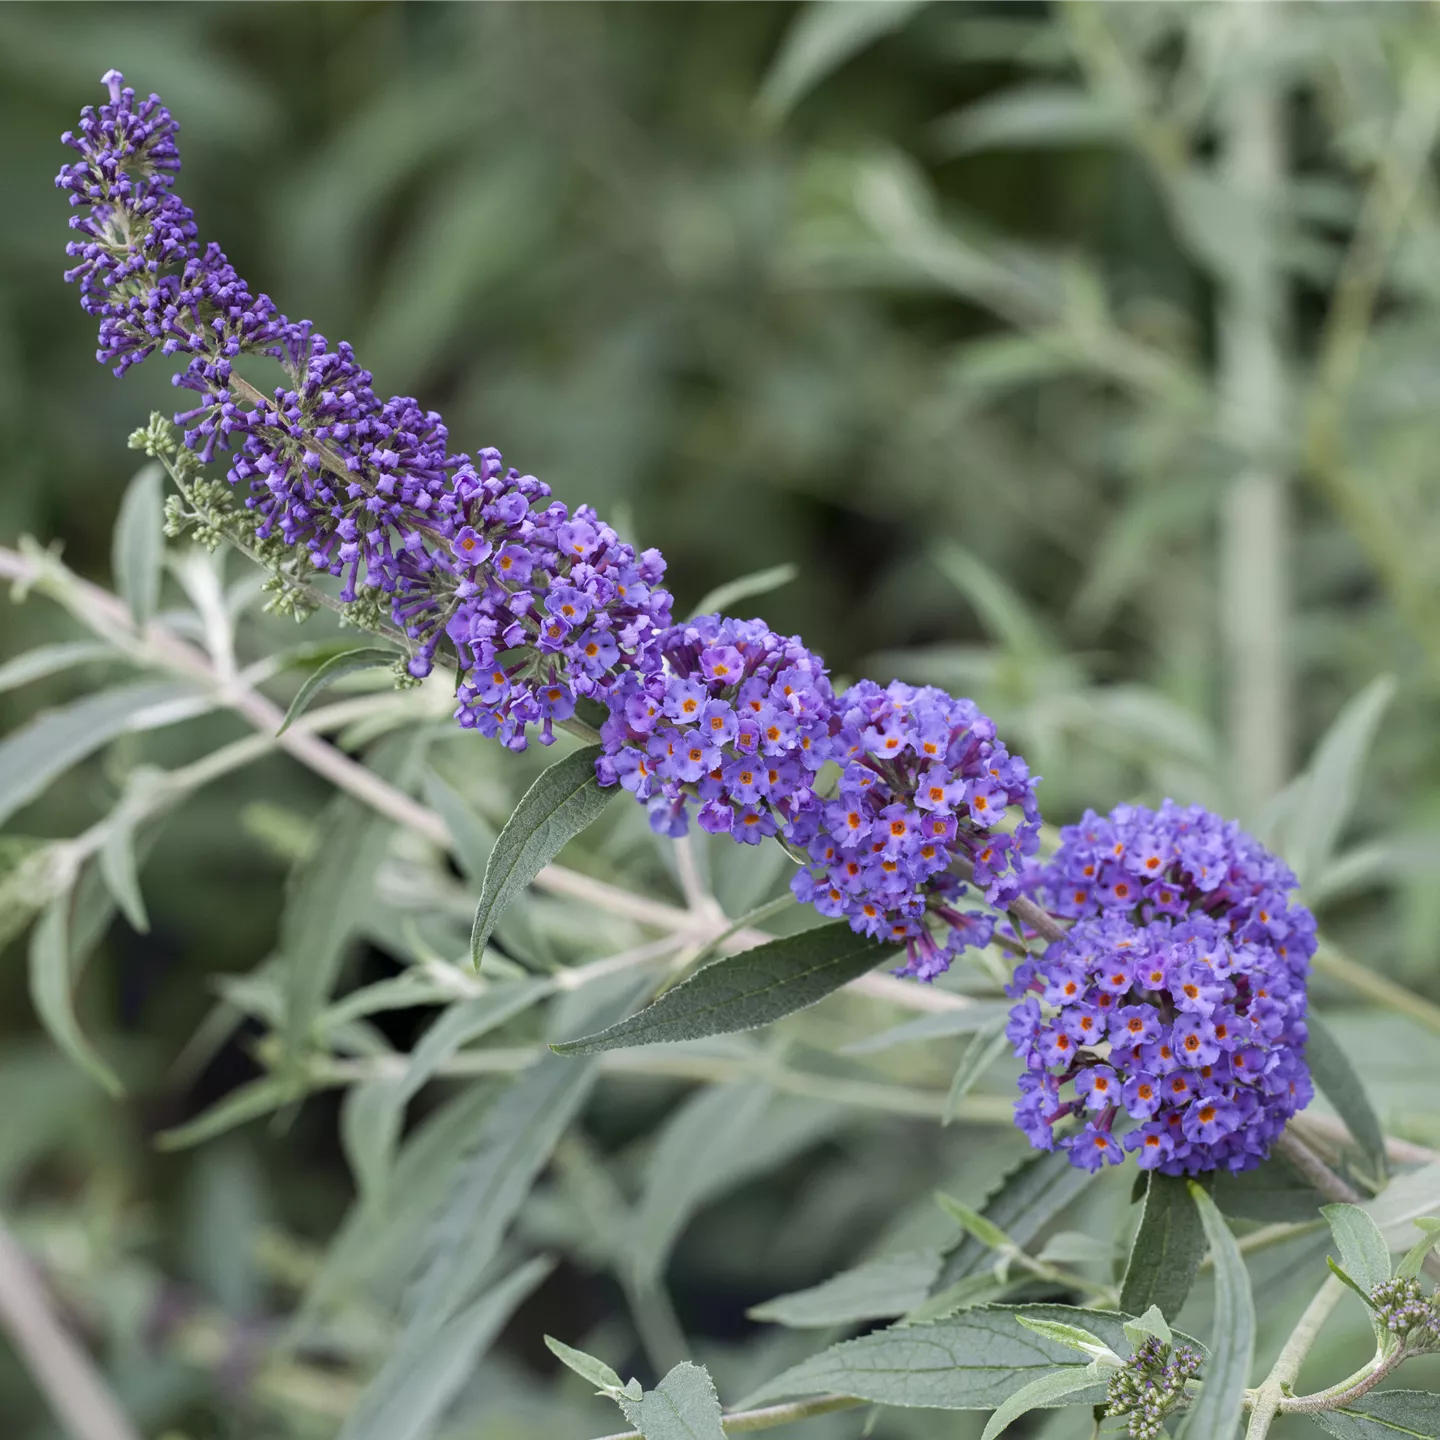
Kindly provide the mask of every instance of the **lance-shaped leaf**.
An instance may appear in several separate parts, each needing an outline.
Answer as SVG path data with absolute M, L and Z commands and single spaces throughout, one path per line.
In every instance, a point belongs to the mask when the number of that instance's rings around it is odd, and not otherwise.
M 328 658 L 307 676 L 287 710 L 277 734 L 282 734 L 304 712 L 320 693 L 346 675 L 358 671 L 382 666 L 393 667 L 396 661 L 404 658 L 398 650 L 364 645 Z
M 1307 1017 L 1308 1039 L 1304 1056 L 1315 1083 L 1334 1107 L 1365 1155 L 1376 1176 L 1383 1178 L 1388 1172 L 1383 1132 L 1360 1078 L 1332 1032 L 1313 1012 Z
M 987 1028 L 997 1019 L 1008 1016 L 1011 1005 L 1010 1001 L 979 1000 L 966 1003 L 963 1008 L 949 1009 L 910 1020 L 845 1045 L 839 1053 L 855 1056 L 876 1053 L 902 1044 L 947 1039 L 962 1035 L 972 1035 Z
M 632 1399 L 640 1399 L 643 1392 L 637 1381 L 624 1382 L 613 1368 L 596 1357 L 567 1345 L 547 1334 L 543 1337 L 545 1345 L 567 1368 L 595 1386 L 597 1390 L 609 1394 L 614 1398 L 622 1392 Z
M 922 1304 L 942 1262 L 937 1250 L 923 1250 L 875 1257 L 810 1288 L 777 1297 L 747 1311 L 749 1318 L 799 1329 L 848 1325 L 870 1320 L 896 1318 Z
M 991 1416 L 982 1435 L 982 1440 L 994 1440 L 1014 1421 L 1034 1409 L 1070 1403 L 1077 1393 L 1093 1386 L 1099 1376 L 1093 1373 L 1090 1364 L 1078 1369 L 1074 1366 L 1038 1377 L 1010 1396 Z
M 1003 1405 L 1022 1386 L 1058 1369 L 1086 1370 L 1086 1357 L 1070 1347 L 1020 1325 L 1020 1317 L 1070 1327 L 1076 1322 L 1121 1357 L 1131 1352 L 1124 1329 L 1127 1318 L 1117 1312 L 1082 1310 L 1052 1303 L 1020 1306 L 986 1305 L 929 1323 L 900 1325 L 837 1344 L 783 1373 L 744 1401 L 745 1407 L 786 1397 L 835 1392 L 887 1405 L 966 1410 L 992 1410 Z M 1097 1403 L 1104 1397 L 1104 1383 L 1097 1381 L 1074 1393 L 1067 1403 Z
M 1387 1244 L 1377 1224 L 1365 1211 L 1352 1204 L 1335 1203 L 1322 1207 L 1322 1213 L 1330 1227 L 1339 1255 L 1339 1262 L 1345 1276 L 1362 1295 L 1368 1296 L 1372 1288 L 1390 1278 L 1390 1259 Z
M 1205 1234 L 1198 1211 L 1183 1179 L 1151 1172 L 1140 1226 L 1132 1246 L 1121 1293 L 1120 1306 L 1129 1313 L 1139 1315 L 1153 1305 L 1167 1318 L 1173 1318 L 1184 1304 L 1206 1249 Z
M 896 950 L 854 933 L 843 920 L 808 930 L 712 963 L 669 991 L 636 1015 L 602 1031 L 553 1047 L 560 1055 L 585 1054 L 640 1045 L 687 1040 L 756 1028 L 803 1009 L 874 968 Z
M 485 947 L 503 910 L 574 837 L 588 827 L 602 812 L 616 793 L 614 788 L 602 789 L 595 775 L 595 761 L 603 751 L 599 745 L 584 748 L 550 765 L 527 791 L 505 825 L 490 852 L 472 930 L 472 960 L 478 969 Z
M 1248 1273 L 1238 1245 L 1214 1202 L 1200 1185 L 1191 1180 L 1188 1187 L 1199 1213 L 1214 1261 L 1215 1301 L 1211 1353 L 1202 1373 L 1201 1390 L 1180 1431 L 1180 1440 L 1232 1440 L 1244 1412 L 1245 1392 L 1254 1355 L 1255 1313 Z
M 1339 1410 L 1317 1412 L 1306 1416 L 1337 1440 L 1433 1440 L 1440 1435 L 1440 1394 L 1432 1391 L 1402 1390 L 1375 1390 Z
M 647 1440 L 725 1440 L 720 1405 L 712 1380 L 704 1367 L 683 1361 L 670 1370 L 655 1389 L 636 1401 L 621 1395 L 617 1400 L 628 1421 Z
M 711 590 L 697 602 L 691 617 L 707 614 L 729 612 L 736 603 L 766 594 L 791 582 L 799 573 L 799 567 L 793 563 L 783 563 L 727 582 Z
M 137 628 L 143 629 L 154 614 L 159 600 L 164 554 L 163 467 L 153 462 L 141 468 L 130 481 L 122 498 L 112 538 L 112 567 L 118 591 L 127 604 Z

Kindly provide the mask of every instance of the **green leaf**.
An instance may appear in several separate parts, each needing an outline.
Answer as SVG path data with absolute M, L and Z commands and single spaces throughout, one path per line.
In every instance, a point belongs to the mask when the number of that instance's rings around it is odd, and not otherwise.
M 949 154 L 964 154 L 986 149 L 1013 148 L 1033 149 L 1053 145 L 1070 149 L 1117 137 L 1124 131 L 1124 116 L 1090 91 L 1067 85 L 1039 83 L 1017 86 L 969 106 L 936 124 L 938 144 Z
M 1174 1343 L 1173 1334 L 1163 1314 L 1157 1306 L 1151 1305 L 1134 1321 L 1126 1324 L 1124 1332 L 1133 1345 L 1139 1346 L 1146 1337 L 1154 1337 L 1167 1347 L 1172 1347 Z
M 118 660 L 123 658 L 106 643 L 88 641 L 77 641 L 41 646 L 23 653 L 0 666 L 0 693 L 85 663 L 107 660 Z
M 1097 1376 L 1091 1373 L 1091 1367 L 1087 1365 L 1077 1372 L 1073 1367 L 1043 1375 L 1025 1385 L 1011 1396 L 992 1414 L 982 1434 L 981 1440 L 995 1440 L 1014 1420 L 1036 1408 L 1051 1407 L 1067 1402 L 1067 1398 L 1094 1385 Z
M 338 1440 L 425 1440 L 434 1434 L 448 1407 L 474 1373 L 478 1361 L 499 1335 L 514 1310 L 550 1274 L 551 1262 L 537 1257 L 515 1270 L 429 1337 L 423 1347 L 398 1347 L 363 1393 L 340 1431 Z
M 1200 1395 L 1187 1413 L 1177 1440 L 1231 1440 L 1242 1418 L 1253 1355 L 1255 1334 L 1255 1313 L 1248 1273 L 1238 1245 L 1211 1197 L 1197 1182 L 1189 1181 L 1189 1190 L 1200 1216 L 1214 1263 L 1215 1295 L 1211 1353 L 1203 1371 Z
M 1086 1186 L 1093 1177 L 1069 1163 L 1063 1151 L 1033 1155 L 1011 1172 L 988 1198 L 981 1213 L 1020 1246 L 1025 1248 Z M 992 1263 L 991 1251 L 969 1235 L 950 1251 L 931 1291 L 937 1296 L 965 1279 L 977 1276 Z
M 184 1149 L 211 1139 L 231 1129 L 277 1110 L 298 1098 L 298 1089 L 293 1081 L 274 1076 L 265 1076 L 236 1089 L 192 1121 L 159 1133 L 155 1143 L 160 1150 L 171 1151 Z
M 638 1402 L 621 1396 L 618 1402 L 629 1423 L 648 1440 L 725 1440 L 720 1403 L 710 1376 L 704 1368 L 687 1361 L 677 1365 L 666 1374 L 654 1391 L 646 1392 Z
M 495 833 L 489 824 L 477 814 L 456 789 L 432 768 L 424 776 L 425 797 L 430 806 L 442 816 L 450 833 L 454 852 L 465 872 L 474 882 L 481 882 L 496 840 Z
M 1375 1390 L 1341 1409 L 1311 1413 L 1307 1417 L 1338 1440 L 1436 1440 L 1440 1435 L 1440 1395 L 1433 1391 L 1401 1390 Z
M 713 963 L 665 993 L 639 1013 L 603 1031 L 552 1047 L 561 1055 L 590 1054 L 624 1047 L 694 1039 L 756 1028 L 812 1005 L 874 967 L 897 950 L 853 933 L 847 922 L 839 921 L 777 940 Z
M 921 1305 L 940 1268 L 941 1256 L 937 1250 L 921 1250 L 877 1257 L 840 1273 L 815 1286 L 777 1297 L 747 1311 L 750 1319 L 800 1329 L 849 1325 L 870 1320 L 896 1318 Z
M 546 769 L 525 794 L 503 828 L 490 853 L 472 929 L 471 956 L 477 969 L 492 931 L 503 910 L 570 841 L 595 821 L 614 796 L 615 788 L 601 788 L 595 774 L 595 763 L 603 748 L 597 744 L 568 755 Z
M 403 1105 L 396 1102 L 396 1094 L 402 1083 L 400 1077 L 387 1075 L 370 1078 L 348 1088 L 340 1107 L 340 1140 L 361 1198 L 383 1198 L 399 1139 L 404 1112 Z
M 471 1153 L 457 1171 L 447 1203 L 433 1226 L 405 1307 L 405 1343 L 423 1340 L 468 1302 L 487 1267 L 493 1262 L 506 1232 L 563 1133 L 587 1100 L 597 1074 L 592 1064 L 577 1065 L 548 1055 L 515 1080 L 487 1112 Z
M 798 11 L 757 97 L 757 107 L 772 123 L 781 120 L 810 89 L 880 37 L 902 27 L 925 0 L 818 0 Z
M 357 671 L 384 666 L 392 666 L 403 657 L 399 651 L 390 648 L 363 646 L 332 656 L 307 676 L 287 710 L 283 720 L 276 733 L 281 735 L 303 713 L 321 692 L 346 675 Z
M 123 1093 L 121 1082 L 111 1067 L 98 1054 L 80 1029 L 73 1005 L 73 955 L 70 932 L 71 891 L 65 891 L 50 902 L 31 933 L 29 952 L 29 990 L 38 1016 L 50 1036 L 73 1061 L 114 1097 Z
M 784 563 L 736 579 L 714 588 L 701 598 L 691 613 L 691 618 L 706 614 L 727 612 L 738 602 L 769 593 L 791 582 L 799 573 L 799 567 L 792 563 Z
M 929 1408 L 992 1410 L 1002 1405 L 1021 1386 L 1059 1367 L 1084 1371 L 1073 1349 L 1028 1330 L 1019 1323 L 1021 1317 L 1063 1324 L 1083 1319 L 1084 1327 L 1118 1355 L 1129 1353 L 1123 1329 L 1127 1317 L 1115 1312 L 1083 1310 L 1061 1305 L 1038 1304 L 1021 1306 L 987 1305 L 967 1310 L 955 1316 L 923 1324 L 904 1324 L 839 1343 L 790 1369 L 746 1399 L 744 1406 L 795 1396 L 837 1392 L 881 1404 Z M 1071 1403 L 1096 1403 L 1104 1397 L 1104 1383 L 1095 1382 Z
M 564 1365 L 582 1378 L 595 1385 L 598 1391 L 617 1394 L 630 1389 L 609 1365 L 595 1357 L 566 1345 L 548 1334 L 543 1337 L 545 1345 Z M 638 1394 L 631 1398 L 639 1398 Z
M 1091 1361 L 1103 1358 L 1119 1359 L 1114 1350 L 1089 1330 L 1071 1323 L 1026 1316 L 1020 1316 L 1019 1321 L 1026 1329 L 1087 1356 Z
M 1402 1279 L 1412 1279 L 1418 1276 L 1430 1253 L 1440 1242 L 1440 1220 L 1428 1216 L 1413 1222 L 1425 1231 L 1425 1237 L 1408 1250 L 1396 1268 L 1396 1277 Z
M 1397 1176 L 1378 1196 L 1365 1202 L 1362 1207 L 1377 1224 L 1391 1249 L 1401 1249 L 1411 1241 L 1413 1221 L 1440 1211 L 1440 1162 L 1431 1162 L 1423 1167 Z
M 961 1102 L 979 1080 L 1007 1050 L 1008 1042 L 1005 1032 L 1006 1020 L 1005 1016 L 997 1016 L 975 1034 L 963 1052 L 948 1093 L 942 1123 L 947 1126 L 955 1117 Z
M 1285 852 L 1302 883 L 1318 880 L 1331 858 L 1336 844 L 1353 809 L 1367 752 L 1397 686 L 1392 676 L 1381 676 L 1345 705 L 1320 742 L 1306 771 L 1306 783 L 1289 832 L 1291 840 Z
M 138 933 L 148 933 L 149 923 L 138 876 L 138 864 L 135 852 L 135 828 L 128 815 L 118 812 L 112 816 L 98 856 L 99 870 L 110 893 L 131 927 Z
M 0 825 L 41 793 L 54 779 L 128 730 L 146 723 L 146 712 L 159 712 L 178 701 L 196 699 L 195 689 L 184 684 L 146 680 L 108 689 L 42 713 L 0 741 Z
M 1383 1131 L 1359 1077 L 1330 1029 L 1312 1012 L 1307 1018 L 1309 1037 L 1306 1045 L 1305 1059 L 1316 1084 L 1332 1104 L 1365 1155 L 1376 1177 L 1382 1179 L 1389 1173 Z
M 974 1034 L 990 1027 L 997 1018 L 1008 1016 L 1010 1001 L 973 1001 L 962 1007 L 921 1016 L 852 1042 L 842 1047 L 839 1053 L 854 1056 L 877 1053 L 902 1044 L 923 1042 Z
M 1205 1234 L 1198 1211 L 1183 1179 L 1151 1172 L 1141 1222 L 1133 1243 L 1122 1287 L 1120 1307 L 1137 1316 L 1153 1305 L 1166 1317 L 1173 1319 L 1185 1302 L 1206 1249 Z
M 1015 1241 L 991 1220 L 944 1192 L 937 1192 L 935 1197 L 938 1204 L 964 1231 L 990 1250 L 1013 1253 L 1019 1249 Z
M 119 594 L 125 600 L 137 628 L 142 630 L 153 616 L 158 605 L 164 559 L 164 522 L 163 467 L 153 462 L 142 467 L 130 481 L 123 495 L 112 537 L 112 569 Z
M 972 552 L 953 542 L 946 542 L 935 550 L 935 562 L 967 600 L 991 636 L 1015 656 L 1038 662 L 1051 655 L 1053 649 L 1023 600 L 1003 578 Z
M 1333 1203 L 1322 1207 L 1321 1211 L 1330 1227 L 1339 1255 L 1339 1262 L 1346 1274 L 1366 1296 L 1377 1285 L 1390 1278 L 1390 1259 L 1388 1246 L 1375 1221 L 1363 1210 L 1353 1204 Z
M 1267 1163 L 1251 1171 L 1236 1174 L 1226 1171 L 1217 1172 L 1214 1181 L 1213 1198 L 1222 1212 L 1229 1217 L 1271 1223 L 1303 1223 L 1315 1220 L 1325 1198 L 1306 1181 L 1282 1156 L 1273 1155 Z

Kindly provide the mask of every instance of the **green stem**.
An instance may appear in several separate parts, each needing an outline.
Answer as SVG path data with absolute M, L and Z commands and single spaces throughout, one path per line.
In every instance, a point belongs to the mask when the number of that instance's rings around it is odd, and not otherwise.
M 1311 961 L 1312 970 L 1334 979 L 1383 1006 L 1409 1018 L 1435 1033 L 1440 1035 L 1440 1006 L 1349 958 L 1328 941 L 1323 943 Z
M 769 1429 L 815 1417 L 859 1407 L 869 1402 L 853 1397 L 832 1394 L 805 1401 L 790 1402 L 748 1411 L 734 1412 L 721 1418 L 721 1426 L 726 1436 Z M 632 1430 L 603 1437 L 603 1440 L 646 1440 L 641 1432 Z
M 1302 1363 L 1347 1287 L 1334 1276 L 1329 1275 L 1296 1324 L 1265 1380 L 1252 1396 L 1252 1409 L 1245 1440 L 1263 1440 L 1288 1391 L 1298 1376 Z

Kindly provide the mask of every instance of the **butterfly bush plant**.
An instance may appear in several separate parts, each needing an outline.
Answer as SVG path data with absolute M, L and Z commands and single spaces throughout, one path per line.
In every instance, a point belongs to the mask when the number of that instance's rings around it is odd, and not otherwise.
M 872 1405 L 989 1411 L 986 1440 L 1034 1409 L 1070 1406 L 1107 1433 L 1262 1436 L 1278 1413 L 1311 1415 L 1332 1434 L 1371 1434 L 1426 1411 L 1426 1396 L 1379 1387 L 1407 1357 L 1440 1348 L 1440 1304 L 1423 1280 L 1437 1226 L 1409 1224 L 1430 1202 L 1386 1207 L 1391 1155 L 1347 1061 L 1306 1013 L 1316 926 L 1288 866 L 1233 822 L 1193 804 L 1124 805 L 1052 831 L 1042 824 L 1040 780 L 974 702 L 931 686 L 837 680 L 814 650 L 757 619 L 709 612 L 678 618 L 660 552 L 637 549 L 589 506 L 568 507 L 493 449 L 456 450 L 441 417 L 411 397 L 380 398 L 356 354 L 251 289 L 180 198 L 176 120 L 110 71 L 102 103 L 84 110 L 57 182 L 72 206 L 69 280 L 99 327 L 98 359 L 120 376 L 140 363 L 171 364 L 182 401 L 132 438 L 152 461 L 125 495 L 117 541 L 118 598 L 81 580 L 37 546 L 4 555 L 7 576 L 57 598 L 122 656 L 160 674 L 77 721 L 73 759 L 117 736 L 218 709 L 236 712 L 254 733 L 178 771 L 134 770 L 113 813 L 82 836 L 26 852 L 7 884 L 12 904 L 36 915 L 31 970 L 42 1018 L 76 1059 L 107 1086 L 120 1082 L 74 1021 L 67 976 L 96 907 L 146 923 L 137 875 L 158 819 L 204 784 L 278 748 L 327 778 L 339 793 L 317 851 L 302 862 L 275 963 L 228 999 L 265 1025 L 264 1076 L 164 1140 L 193 1144 L 336 1083 L 349 1087 L 341 1127 L 361 1193 L 345 1239 L 311 1279 L 292 1347 L 318 1346 L 357 1293 L 388 1338 L 357 1362 L 368 1375 L 341 1435 L 384 1436 L 400 1411 L 437 1423 L 481 1353 L 547 1268 L 537 1214 L 578 1203 L 578 1231 L 619 1275 L 656 1382 L 649 1389 L 557 1337 L 553 1353 L 622 1410 L 629 1436 L 712 1440 Z M 684 1219 L 746 1164 L 752 1129 L 779 1161 L 843 1126 L 849 1095 L 856 1103 L 955 1123 L 988 1140 L 960 1175 L 971 1200 L 942 1197 L 947 1236 L 923 1253 L 877 1258 L 754 1312 L 782 1326 L 855 1332 L 721 1404 L 707 1370 L 683 1357 L 662 1274 Z M 613 1070 L 709 1082 L 677 1108 L 631 1216 L 578 1124 L 595 1086 Z M 1304 1234 L 1322 1212 L 1335 1242 L 1324 1283 L 1266 1378 L 1251 1375 L 1258 1343 L 1246 1256 Z M 323 608 L 368 639 L 240 661 L 221 567 L 226 550 L 255 562 L 271 612 L 304 620 Z M 1297 1391 L 1298 1365 L 1347 1286 L 1367 1309 L 1377 1341 L 1372 1361 L 1327 1389 Z M 950 1095 L 921 1099 L 860 1058 L 917 1042 L 960 1044 Z M 335 998 L 345 948 L 366 925 L 409 954 L 403 978 Z M 392 1003 L 446 1007 L 408 1056 L 377 1044 L 365 1018 Z M 514 1070 L 500 1094 L 462 1089 L 423 1123 L 406 1124 L 406 1105 L 424 1086 Z M 495 834 L 466 774 L 530 784 Z M 1098 1195 L 1114 1173 L 1131 1189 L 1117 1264 Z M 314 704 L 349 672 L 389 666 L 395 685 Z M 713 881 L 725 867 L 758 876 L 741 914 L 721 907 Z M 1037 1244 L 1063 1215 L 1098 1230 L 1089 1250 Z M 164 564 L 192 602 L 189 622 L 157 609 Z M 1205 1265 L 1199 1339 L 1171 1329 Z M 546 895 L 579 907 L 582 924 L 547 935 Z M 261 689 L 300 672 L 287 714 Z M 1306 1117 L 1318 1082 L 1342 1120 Z M 468 949 L 454 927 L 465 896 L 475 911 Z M 417 733 L 447 766 L 414 759 Z M 426 1360 L 439 1350 L 460 1358 L 441 1375 Z M 562 756 L 537 770 L 534 745 Z

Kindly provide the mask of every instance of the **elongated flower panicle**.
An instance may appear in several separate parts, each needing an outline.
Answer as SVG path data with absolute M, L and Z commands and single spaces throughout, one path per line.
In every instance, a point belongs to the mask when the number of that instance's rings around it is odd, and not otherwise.
M 1020 892 L 1020 862 L 1036 848 L 1040 819 L 1029 768 L 998 741 L 993 723 L 970 700 L 957 700 L 936 688 L 860 681 L 838 701 L 829 755 L 841 769 L 835 798 L 813 814 L 818 823 L 813 834 L 798 836 L 812 862 L 793 882 L 794 893 L 827 915 L 847 918 L 854 930 L 908 947 L 904 972 L 929 980 L 944 970 L 963 947 L 989 943 L 993 921 L 983 912 L 961 912 L 954 906 L 971 876 L 991 904 L 1002 908 Z M 932 932 L 930 921 L 939 922 L 940 940 Z
M 229 451 L 231 483 L 245 486 L 256 538 L 302 551 L 312 567 L 342 578 L 341 600 L 353 603 L 364 590 L 385 598 L 394 622 L 412 642 L 410 672 L 423 677 L 445 635 L 455 644 L 463 670 L 457 718 L 520 749 L 533 722 L 548 743 L 553 722 L 571 714 L 577 695 L 604 696 L 619 673 L 656 665 L 655 636 L 671 622 L 662 559 L 654 550 L 639 558 L 585 507 L 571 516 L 539 480 L 504 468 L 498 450 L 454 455 L 441 417 L 407 396 L 381 400 L 348 344 L 331 347 L 308 321 L 291 322 L 267 296 L 254 294 L 216 246 L 200 244 L 192 213 L 171 190 L 179 167 L 175 122 L 156 95 L 142 102 L 114 70 L 105 75 L 110 103 L 84 111 L 78 131 L 63 138 L 81 156 L 56 177 L 76 209 L 68 253 L 79 262 L 65 277 L 80 283 L 82 306 L 100 319 L 98 358 L 120 373 L 155 353 L 190 357 L 174 382 L 198 395 L 200 403 L 176 417 L 189 447 L 203 464 Z M 232 364 L 239 355 L 263 355 L 279 362 L 287 380 L 267 397 L 238 381 Z
M 1315 923 L 1309 911 L 1287 898 L 1298 882 L 1286 866 L 1241 830 L 1199 807 L 1182 808 L 1168 801 L 1158 811 L 1123 805 L 1103 820 L 1092 813 L 1062 832 L 1061 849 L 1038 873 L 1037 895 L 1053 913 L 1077 918 L 1074 927 L 1035 961 L 1018 966 L 1009 992 L 1017 998 L 1007 1033 L 1025 1067 L 1016 1119 L 1036 1148 L 1065 1148 L 1074 1164 L 1093 1170 L 1133 1152 L 1140 1166 L 1178 1175 L 1258 1165 L 1288 1120 L 1313 1094 L 1304 1058 L 1307 969 L 1315 947 Z M 1114 1123 L 1122 1114 L 1136 1123 L 1120 1137 Z M 1056 1130 L 1072 1116 L 1083 1123 L 1063 1135 Z
M 792 884 L 797 897 L 865 934 L 906 944 L 906 973 L 931 979 L 965 946 L 989 943 L 992 919 L 955 905 L 971 884 L 1002 909 L 1019 891 L 1022 860 L 1034 850 L 1039 821 L 1031 776 L 972 703 L 933 689 L 862 682 L 837 698 L 819 656 L 761 623 L 711 615 L 673 626 L 660 552 L 637 554 L 587 506 L 570 512 L 537 477 L 506 468 L 498 450 L 454 454 L 442 418 L 409 397 L 380 398 L 349 345 L 332 345 L 307 321 L 291 321 L 239 276 L 218 247 L 201 243 L 192 213 L 172 190 L 180 166 L 174 119 L 155 95 L 140 101 L 115 70 L 102 77 L 110 98 L 63 138 L 79 155 L 56 179 L 73 206 L 71 254 L 84 308 L 100 320 L 98 358 L 119 373 L 157 353 L 186 360 L 175 381 L 198 401 L 176 417 L 193 462 L 187 500 L 203 492 L 205 513 L 176 515 L 214 539 L 237 517 L 212 512 L 222 488 L 192 471 L 226 455 L 229 481 L 243 493 L 250 540 L 293 582 L 295 560 L 340 579 L 340 601 L 376 618 L 382 604 L 410 642 L 409 672 L 425 676 L 446 641 L 458 657 L 457 722 L 521 750 L 533 725 L 546 744 L 584 696 L 606 707 L 597 778 L 632 791 L 662 834 L 682 834 L 693 806 L 700 827 L 751 844 L 773 834 L 804 864 Z M 268 356 L 285 378 L 268 396 L 233 373 L 237 356 Z

